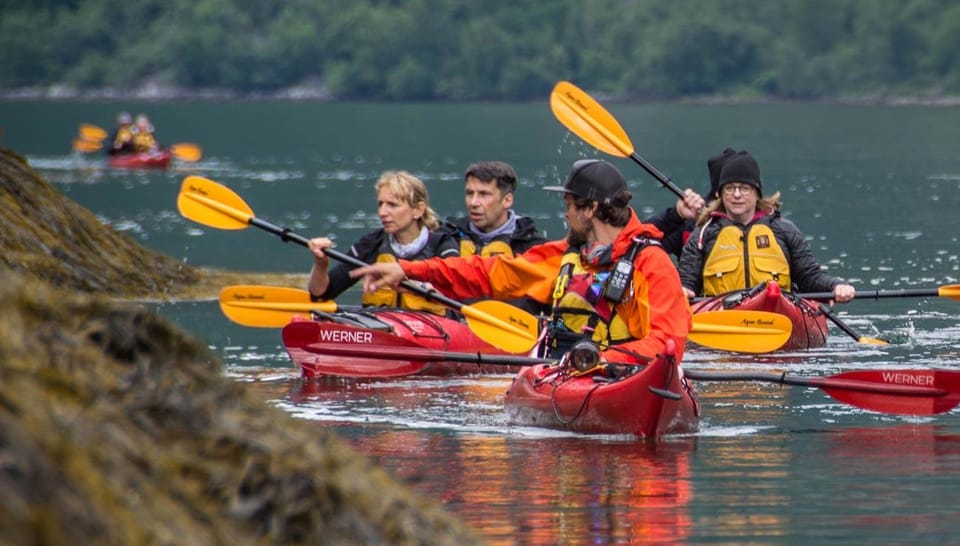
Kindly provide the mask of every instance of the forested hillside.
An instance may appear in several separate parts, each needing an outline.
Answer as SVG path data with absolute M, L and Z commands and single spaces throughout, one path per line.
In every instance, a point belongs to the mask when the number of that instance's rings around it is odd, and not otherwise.
M 254 0 L 33 0 L 0 0 L 0 88 L 70 91 L 160 89 L 270 95 L 299 88 L 333 99 L 388 100 L 524 100 L 543 97 L 558 79 L 569 79 L 598 92 L 634 98 L 730 97 L 815 99 L 860 96 L 904 95 L 925 96 L 960 95 L 960 4 L 954 0 L 623 0 L 292 0 L 277 2 Z

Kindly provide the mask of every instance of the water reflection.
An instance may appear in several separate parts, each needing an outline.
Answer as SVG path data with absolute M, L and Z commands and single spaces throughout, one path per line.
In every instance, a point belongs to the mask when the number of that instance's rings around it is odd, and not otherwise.
M 386 431 L 347 438 L 362 452 L 374 457 L 426 496 L 437 500 L 484 534 L 492 544 L 631 544 L 684 542 L 692 525 L 688 508 L 693 496 L 690 477 L 690 456 L 697 439 L 690 438 L 657 444 L 566 438 L 535 440 L 482 436 L 436 435 L 418 431 Z M 425 472 L 424 460 L 436 460 L 435 471 Z

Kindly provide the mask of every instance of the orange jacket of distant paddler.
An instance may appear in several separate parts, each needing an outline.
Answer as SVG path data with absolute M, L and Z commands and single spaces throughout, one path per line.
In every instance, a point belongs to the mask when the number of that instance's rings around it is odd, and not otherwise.
M 442 293 L 458 299 L 489 297 L 502 301 L 527 296 L 546 305 L 552 303 L 554 283 L 559 272 L 562 258 L 568 247 L 565 239 L 538 245 L 515 257 L 495 256 L 488 257 L 474 256 L 409 262 L 402 259 L 399 263 L 406 275 L 412 279 L 429 282 Z M 691 325 L 691 313 L 676 270 L 667 253 L 657 246 L 651 245 L 644 248 L 634 260 L 633 294 L 616 306 L 616 312 L 627 325 L 634 339 L 616 346 L 652 358 L 663 349 L 667 339 L 675 339 L 680 357 Z M 655 226 L 642 223 L 631 210 L 631 218 L 612 245 L 612 259 L 614 263 L 628 251 L 633 239 L 640 236 L 658 239 L 663 235 Z M 602 355 L 609 361 L 629 361 L 621 351 L 609 350 Z

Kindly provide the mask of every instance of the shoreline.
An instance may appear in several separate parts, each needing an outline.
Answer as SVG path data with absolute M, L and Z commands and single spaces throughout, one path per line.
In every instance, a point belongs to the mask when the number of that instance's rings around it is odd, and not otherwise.
M 359 99 L 342 100 L 335 97 L 324 86 L 303 86 L 268 92 L 243 93 L 225 89 L 208 89 L 190 90 L 178 88 L 150 87 L 127 90 L 119 90 L 110 88 L 83 90 L 62 86 L 49 86 L 12 89 L 0 89 L 0 101 L 99 102 L 129 101 L 136 102 L 184 101 L 211 102 L 227 101 L 248 102 L 384 102 Z M 636 97 L 626 97 L 597 93 L 607 103 L 669 103 L 715 105 L 815 103 L 854 105 L 919 106 L 960 106 L 960 96 L 948 95 L 888 95 L 882 94 L 795 99 L 771 96 L 744 97 L 730 96 L 689 96 L 666 98 Z M 430 102 L 445 104 L 460 103 L 511 102 L 507 101 L 455 101 L 438 100 Z M 398 103 L 424 101 L 388 101 Z

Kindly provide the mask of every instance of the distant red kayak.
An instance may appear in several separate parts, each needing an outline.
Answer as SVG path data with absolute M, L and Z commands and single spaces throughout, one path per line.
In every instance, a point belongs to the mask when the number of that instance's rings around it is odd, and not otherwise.
M 791 336 L 779 350 L 784 351 L 793 351 L 821 347 L 826 344 L 828 329 L 825 316 L 819 311 L 819 303 L 783 293 L 778 283 L 770 282 L 748 290 L 734 292 L 702 300 L 694 303 L 692 309 L 694 313 L 732 309 L 755 311 L 765 311 L 781 314 L 789 318 L 793 327 Z
M 580 376 L 554 363 L 523 368 L 514 380 L 504 400 L 511 423 L 550 428 L 595 434 L 631 434 L 643 439 L 654 439 L 666 434 L 681 434 L 695 431 L 698 425 L 699 407 L 693 388 L 683 379 L 679 363 L 675 361 L 673 347 L 669 347 L 664 353 L 647 365 L 634 367 L 635 373 L 618 377 L 609 377 L 604 371 L 590 372 Z
M 498 355 L 508 354 L 483 341 L 474 334 L 466 323 L 455 319 L 424 312 L 396 309 L 373 308 L 355 311 L 340 311 L 329 314 L 329 320 L 307 320 L 293 321 L 282 329 L 283 342 L 291 358 L 300 369 L 304 379 L 329 375 L 353 377 L 393 377 L 413 374 L 439 376 L 486 373 L 510 373 L 519 370 L 520 366 L 487 365 L 465 362 L 431 362 L 425 365 L 416 365 L 400 360 L 358 358 L 354 359 L 318 354 L 309 350 L 308 345 L 325 342 L 360 343 L 392 350 L 397 344 L 393 340 L 398 337 L 424 348 L 446 351 Z
M 157 151 L 130 153 L 112 155 L 107 158 L 107 163 L 109 167 L 114 168 L 137 169 L 147 169 L 151 168 L 160 169 L 164 169 L 168 167 L 171 161 L 172 154 L 169 149 L 162 149 Z

